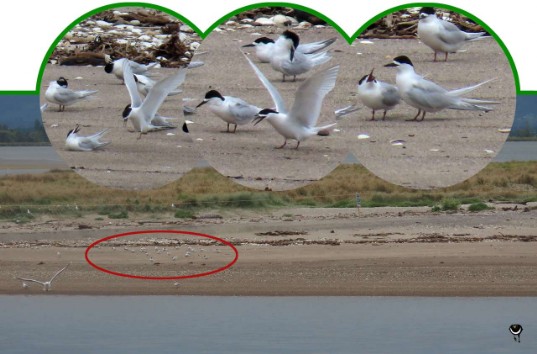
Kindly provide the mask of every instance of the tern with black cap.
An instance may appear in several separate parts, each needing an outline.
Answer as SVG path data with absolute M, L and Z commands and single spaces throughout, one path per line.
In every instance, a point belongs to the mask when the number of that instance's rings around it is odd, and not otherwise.
M 490 38 L 490 36 L 485 36 L 486 32 L 471 33 L 462 31 L 454 24 L 437 17 L 435 9 L 431 7 L 423 7 L 420 11 L 420 18 L 417 29 L 417 33 L 420 40 L 434 51 L 434 61 L 437 62 L 437 53 L 444 53 L 446 58 L 443 60 L 447 62 L 448 54 L 456 52 L 467 42 Z
M 445 109 L 464 110 L 483 111 L 487 112 L 493 110 L 490 106 L 483 106 L 487 104 L 497 104 L 499 102 L 459 97 L 462 95 L 472 91 L 493 80 L 488 80 L 475 85 L 449 91 L 435 83 L 425 79 L 420 75 L 415 72 L 413 64 L 407 56 L 398 56 L 391 63 L 384 65 L 387 67 L 397 67 L 396 83 L 402 100 L 411 106 L 418 109 L 418 114 L 410 121 L 423 121 L 426 113 L 429 112 L 433 113 Z M 420 113 L 422 116 L 419 120 Z

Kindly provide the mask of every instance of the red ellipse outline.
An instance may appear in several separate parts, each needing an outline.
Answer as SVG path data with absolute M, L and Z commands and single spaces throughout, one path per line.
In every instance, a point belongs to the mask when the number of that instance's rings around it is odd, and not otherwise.
M 136 279 L 153 280 L 173 280 L 197 278 L 210 275 L 221 272 L 228 269 L 237 262 L 239 255 L 237 248 L 232 244 L 230 242 L 218 237 L 210 235 L 188 231 L 176 230 L 142 230 L 140 231 L 134 231 L 118 234 L 116 234 L 102 238 L 94 242 L 87 247 L 85 253 L 85 259 L 88 264 L 94 268 L 102 272 L 117 276 Z M 224 266 L 217 269 L 206 272 L 189 275 L 175 276 L 162 277 L 148 276 L 134 275 L 123 273 L 113 271 L 99 266 L 90 260 L 89 253 L 92 248 L 101 243 L 112 239 L 142 234 L 155 234 L 158 233 L 171 233 L 204 237 L 212 239 L 229 247 L 234 251 L 235 255 L 234 259 L 229 263 Z

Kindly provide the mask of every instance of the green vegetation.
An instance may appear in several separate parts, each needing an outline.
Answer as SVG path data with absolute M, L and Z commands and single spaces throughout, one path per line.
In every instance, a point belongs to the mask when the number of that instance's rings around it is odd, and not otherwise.
M 36 119 L 34 123 L 34 127 L 29 129 L 18 128 L 14 129 L 9 129 L 5 124 L 0 124 L 0 145 L 18 145 L 22 144 L 27 145 L 31 144 L 42 145 L 50 145 L 48 138 L 42 125 L 40 120 Z
M 488 205 L 482 202 L 477 202 L 472 204 L 468 207 L 469 212 L 470 211 L 472 212 L 476 212 L 492 209 Z
M 210 168 L 194 169 L 177 181 L 157 189 L 142 191 L 117 190 L 99 186 L 88 181 L 71 171 L 54 171 L 41 174 L 11 175 L 0 178 L 0 219 L 13 220 L 30 209 L 33 215 L 44 214 L 80 216 L 89 213 L 96 213 L 111 218 L 127 218 L 130 213 L 147 213 L 157 215 L 168 213 L 178 218 L 191 218 L 201 210 L 225 208 L 269 208 L 307 206 L 312 207 L 356 207 L 356 193 L 360 194 L 362 207 L 399 206 L 428 206 L 435 210 L 457 210 L 461 204 L 475 204 L 472 209 L 479 208 L 478 204 L 490 200 L 516 202 L 537 201 L 537 163 L 533 162 L 491 163 L 478 174 L 452 187 L 430 190 L 415 190 L 391 184 L 375 176 L 359 165 L 343 165 L 321 180 L 304 187 L 284 192 L 255 191 L 234 183 Z

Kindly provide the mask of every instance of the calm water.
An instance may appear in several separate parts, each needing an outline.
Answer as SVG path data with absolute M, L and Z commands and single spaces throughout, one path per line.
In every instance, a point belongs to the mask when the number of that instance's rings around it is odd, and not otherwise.
M 161 296 L 146 297 L 104 296 L 38 296 L 0 296 L 1 319 L 0 326 L 0 352 L 4 354 L 19 353 L 100 353 L 141 353 L 213 353 L 217 354 L 262 353 L 396 353 L 400 354 L 463 353 L 532 353 L 537 353 L 537 298 L 433 298 L 389 297 L 219 297 Z M 514 341 L 507 327 L 513 322 L 520 322 L 524 328 L 520 344 Z

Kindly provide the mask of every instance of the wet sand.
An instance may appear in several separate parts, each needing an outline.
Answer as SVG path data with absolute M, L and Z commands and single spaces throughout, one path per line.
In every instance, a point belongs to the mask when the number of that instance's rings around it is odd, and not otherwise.
M 537 217 L 534 205 L 495 205 L 496 210 L 477 213 L 462 211 L 452 214 L 430 212 L 429 208 L 319 209 L 288 209 L 273 211 L 207 213 L 192 221 L 182 221 L 165 215 L 157 222 L 145 216 L 133 216 L 128 220 L 100 220 L 96 215 L 77 220 L 43 219 L 22 225 L 5 223 L 0 231 L 0 294 L 43 294 L 41 286 L 32 283 L 26 290 L 14 276 L 46 279 L 70 262 L 70 267 L 54 281 L 51 294 L 88 294 L 127 295 L 147 294 L 230 295 L 373 295 L 428 296 L 537 296 Z M 217 236 L 234 244 L 239 252 L 238 263 L 223 272 L 199 278 L 179 280 L 144 280 L 123 278 L 98 271 L 85 262 L 84 253 L 87 246 L 98 239 L 112 234 L 147 229 L 185 230 Z M 225 266 L 235 257 L 231 249 L 220 245 L 199 244 L 201 238 L 183 236 L 179 245 L 170 242 L 170 234 L 145 238 L 146 244 L 133 244 L 131 238 L 125 238 L 125 244 L 103 244 L 89 252 L 91 260 L 104 268 L 118 272 L 146 276 L 171 277 L 201 273 Z

